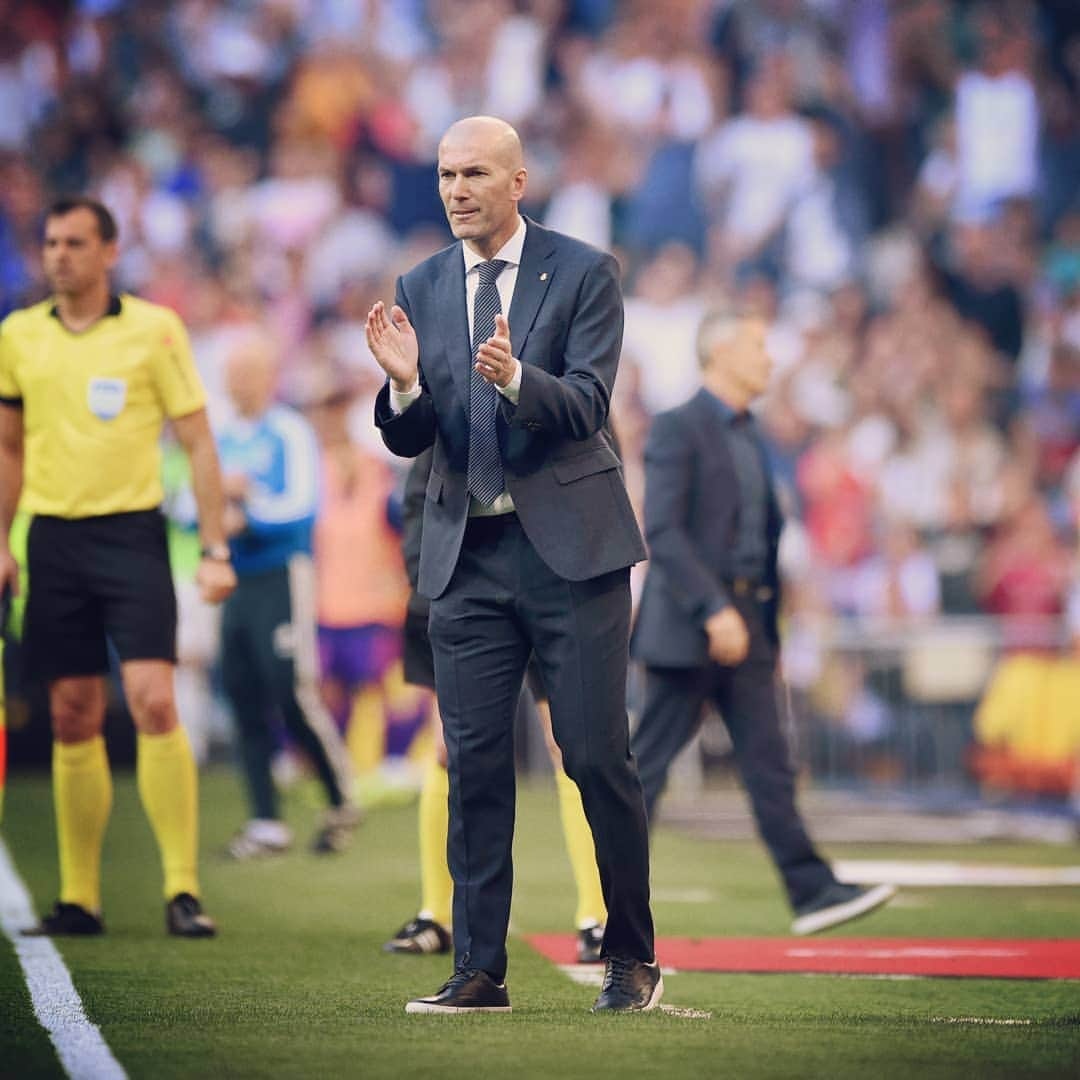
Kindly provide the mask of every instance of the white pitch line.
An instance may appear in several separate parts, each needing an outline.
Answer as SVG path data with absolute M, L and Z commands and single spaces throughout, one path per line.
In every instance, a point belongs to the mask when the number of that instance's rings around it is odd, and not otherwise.
M 98 1027 L 89 1021 L 66 966 L 52 941 L 46 937 L 23 937 L 21 931 L 37 922 L 27 889 L 18 874 L 4 844 L 0 838 L 0 928 L 11 941 L 24 973 L 37 1019 L 50 1037 L 62 1067 L 73 1080 L 126 1080 L 127 1075 L 106 1044 Z
M 1056 867 L 1041 867 L 935 861 L 837 860 L 832 867 L 841 880 L 857 884 L 872 884 L 887 882 L 900 886 L 919 887 L 1055 887 L 1080 885 L 1080 866 Z
M 1030 1019 L 996 1018 L 962 1017 L 932 1017 L 931 1023 L 958 1024 L 988 1026 L 1029 1026 L 1034 1022 Z

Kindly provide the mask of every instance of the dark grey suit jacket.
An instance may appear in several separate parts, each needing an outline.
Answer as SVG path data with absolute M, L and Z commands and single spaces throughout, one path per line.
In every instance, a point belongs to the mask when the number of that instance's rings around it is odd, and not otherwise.
M 708 662 L 706 619 L 732 601 L 723 573 L 738 536 L 739 490 L 733 460 L 720 427 L 716 405 L 703 388 L 684 405 L 655 416 L 645 450 L 646 479 L 645 524 L 650 560 L 631 642 L 631 656 L 653 666 L 696 667 Z M 772 589 L 772 598 L 762 605 L 766 634 L 777 643 L 776 615 L 780 588 L 776 560 L 782 518 L 770 477 L 767 522 L 768 560 L 765 584 Z
M 585 580 L 644 559 L 645 550 L 624 485 L 620 462 L 603 434 L 621 347 L 623 312 L 617 265 L 613 257 L 529 220 L 509 318 L 513 352 L 523 367 L 518 405 L 499 396 L 498 433 L 506 484 L 527 537 L 550 568 L 568 580 Z M 433 462 L 426 492 L 418 585 L 420 593 L 434 600 L 445 590 L 456 564 L 467 519 L 468 405 L 473 360 L 467 320 L 464 260 L 459 242 L 419 264 L 398 281 L 396 299 L 418 332 L 422 396 L 400 415 L 392 413 L 387 383 L 376 399 L 375 420 L 390 451 L 411 458 L 434 444 Z

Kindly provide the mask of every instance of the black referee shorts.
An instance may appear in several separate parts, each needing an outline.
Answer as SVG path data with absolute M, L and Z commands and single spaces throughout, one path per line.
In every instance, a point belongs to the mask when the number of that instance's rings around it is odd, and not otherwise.
M 107 641 L 111 641 L 121 661 L 141 659 L 176 660 L 176 600 L 169 564 L 165 519 L 157 509 L 77 519 L 35 516 L 30 525 L 27 546 L 29 587 L 24 636 L 28 678 L 49 681 L 62 677 L 105 673 L 109 667 Z

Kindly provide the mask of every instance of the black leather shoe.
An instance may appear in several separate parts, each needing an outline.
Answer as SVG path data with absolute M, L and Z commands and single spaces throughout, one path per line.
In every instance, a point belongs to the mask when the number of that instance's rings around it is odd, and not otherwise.
M 611 1011 L 647 1011 L 656 1008 L 663 994 L 663 982 L 659 966 L 655 961 L 651 964 L 623 957 L 608 957 L 602 990 L 592 1007 L 592 1012 Z
M 203 913 L 201 905 L 197 898 L 188 893 L 180 893 L 166 904 L 166 931 L 171 935 L 192 938 L 204 938 L 216 936 L 217 928 L 213 920 Z
M 505 982 L 497 983 L 484 971 L 474 970 L 456 971 L 434 996 L 415 999 L 407 1003 L 405 1012 L 412 1014 L 491 1012 L 508 1013 L 512 1011 Z
M 440 954 L 449 952 L 452 947 L 452 940 L 448 931 L 440 924 L 433 920 L 417 917 L 406 924 L 388 941 L 382 947 L 385 952 L 412 954 Z
M 603 959 L 601 953 L 604 935 L 604 926 L 596 925 L 582 929 L 578 933 L 577 957 L 578 963 L 585 964 L 601 963 Z
M 104 934 L 105 928 L 102 918 L 79 905 L 57 901 L 51 913 L 43 917 L 38 926 L 22 930 L 23 936 L 94 936 Z

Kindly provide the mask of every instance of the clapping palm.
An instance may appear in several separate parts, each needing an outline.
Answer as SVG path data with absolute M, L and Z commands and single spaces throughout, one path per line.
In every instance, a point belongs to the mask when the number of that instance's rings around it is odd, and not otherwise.
M 368 314 L 365 329 L 367 343 L 376 360 L 395 385 L 395 389 L 406 390 L 414 385 L 417 377 L 419 346 L 415 331 L 401 308 L 395 304 L 388 314 L 382 301 L 377 301 Z

